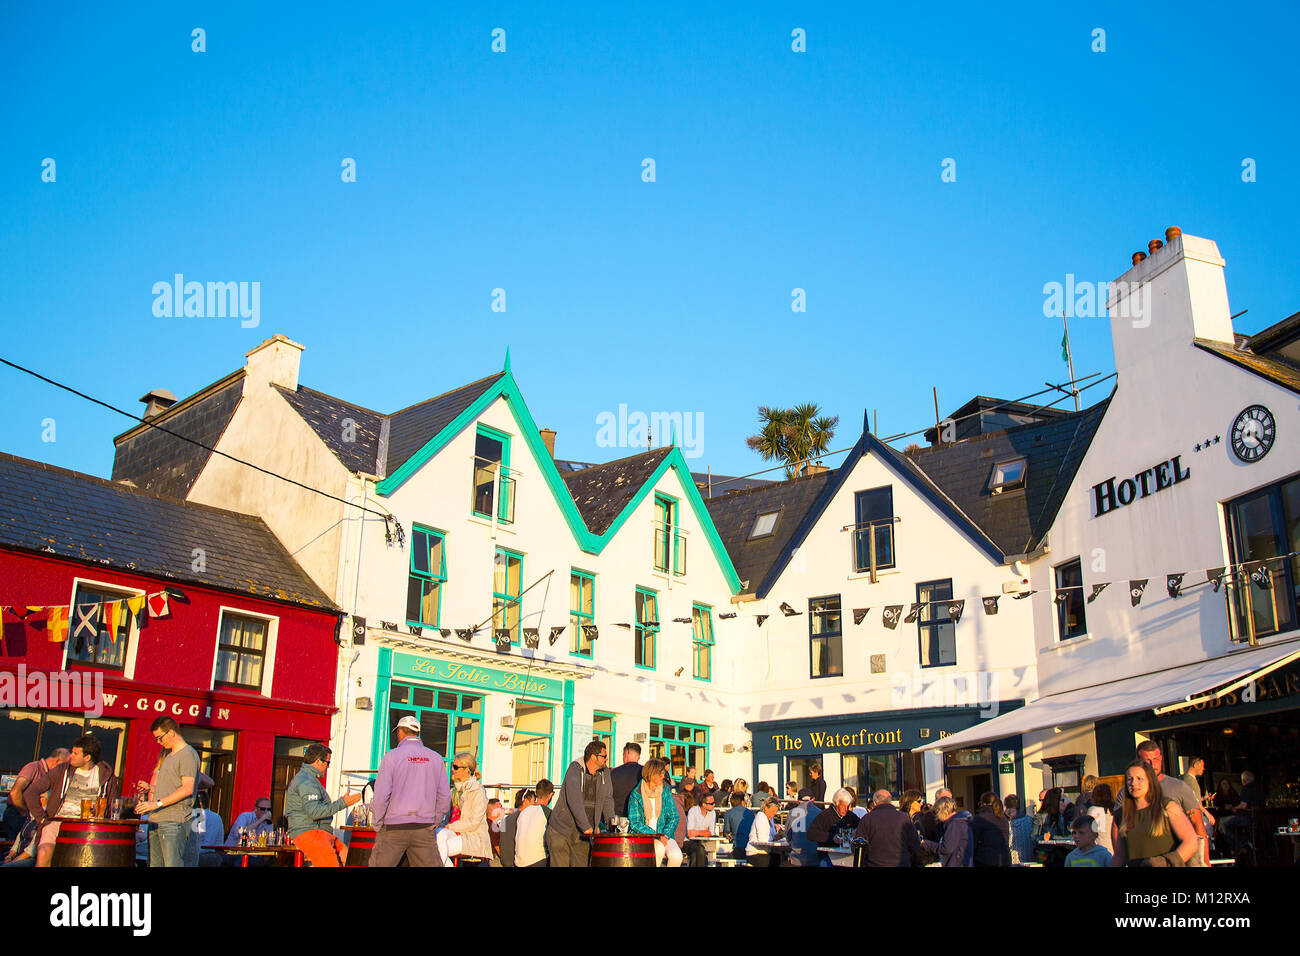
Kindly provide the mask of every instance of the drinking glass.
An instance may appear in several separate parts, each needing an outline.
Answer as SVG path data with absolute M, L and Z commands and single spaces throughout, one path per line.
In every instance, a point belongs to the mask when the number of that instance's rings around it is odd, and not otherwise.
M 107 817 L 107 806 L 108 802 L 106 797 L 101 796 L 96 800 L 95 811 L 96 818 L 103 819 Z
M 80 802 L 80 818 L 84 820 L 93 818 L 96 800 L 92 798 L 88 799 L 82 799 Z

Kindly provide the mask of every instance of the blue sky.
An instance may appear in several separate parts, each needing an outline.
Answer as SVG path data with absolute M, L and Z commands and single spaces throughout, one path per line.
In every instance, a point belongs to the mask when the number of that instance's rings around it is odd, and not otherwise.
M 704 416 L 702 467 L 733 474 L 765 467 L 743 442 L 757 427 L 755 406 L 814 401 L 842 419 L 835 448 L 854 443 L 864 407 L 878 409 L 884 435 L 932 423 L 934 385 L 945 413 L 977 393 L 1014 398 L 1065 378 L 1059 321 L 1043 317 L 1044 282 L 1114 279 L 1167 224 L 1219 242 L 1239 331 L 1253 332 L 1300 309 L 1291 236 L 1298 212 L 1292 5 L 1104 4 L 1090 11 L 933 6 L 884 12 L 853 5 L 750 5 L 734 13 L 658 4 L 638 8 L 318 3 L 290 15 L 273 4 L 77 5 L 67 13 L 10 4 L 0 14 L 0 289 L 3 293 L 2 355 L 130 410 L 155 386 L 185 396 L 241 366 L 244 352 L 276 331 L 304 344 L 303 384 L 388 412 L 500 369 L 505 348 L 538 425 L 557 429 L 560 457 L 602 461 L 630 452 L 596 446 L 601 411 L 679 411 Z M 124 419 L 0 366 L 0 450 L 106 476 Z M 244 329 L 236 318 L 155 318 L 151 287 L 180 271 L 190 280 L 261 282 L 260 325 Z M 1107 321 L 1072 321 L 1076 373 L 1112 371 Z M 791 312 L 791 289 L 806 289 L 807 312 Z M 357 182 L 340 181 L 343 158 L 357 160 Z M 1257 160 L 1257 182 L 1242 183 L 1243 158 Z M 806 30 L 807 53 L 791 51 L 792 29 Z M 957 182 L 941 182 L 942 160 L 956 159 Z M 206 30 L 206 53 L 191 51 L 193 27 Z M 43 158 L 56 160 L 56 182 L 41 182 Z M 1093 28 L 1106 30 L 1106 52 L 1092 53 Z M 506 30 L 506 53 L 489 49 L 496 27 Z M 491 311 L 494 288 L 506 290 L 506 312 Z M 642 182 L 643 158 L 655 159 L 656 182 Z M 41 441 L 47 418 L 56 421 L 55 442 Z

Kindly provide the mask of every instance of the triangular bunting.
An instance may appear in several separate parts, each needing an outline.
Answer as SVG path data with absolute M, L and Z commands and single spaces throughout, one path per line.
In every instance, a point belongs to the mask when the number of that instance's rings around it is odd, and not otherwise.
M 787 617 L 800 615 L 802 612 L 797 611 L 787 603 L 783 602 L 779 607 L 782 613 Z
M 476 630 L 472 628 L 459 628 L 455 630 L 456 636 L 463 641 L 470 642 Z
M 1140 604 L 1144 590 L 1150 579 L 1136 579 L 1129 582 L 1131 606 L 1135 607 Z
M 589 624 L 582 625 L 583 636 L 589 640 L 593 640 L 598 639 L 598 626 Z
M 964 610 L 965 599 L 953 601 L 948 602 L 947 607 L 949 616 L 954 624 L 958 623 Z
M 1213 591 L 1217 593 L 1219 590 L 1226 572 L 1226 567 L 1219 567 L 1206 570 L 1206 581 L 1212 584 Z
M 718 614 L 718 618 L 723 620 L 727 620 L 737 618 L 737 612 L 724 612 Z
M 523 628 L 523 635 L 525 646 L 531 649 L 536 649 L 539 645 L 539 629 L 534 627 Z
M 1091 593 L 1085 601 L 1090 604 L 1094 602 L 1100 593 L 1101 593 L 1108 587 L 1110 582 L 1105 582 L 1093 585 Z
M 1013 595 L 1014 600 L 1022 600 L 1027 598 L 1036 593 L 1037 593 L 1037 589 L 1031 589 L 1031 590 Z
M 869 612 L 870 608 L 855 608 L 853 611 L 853 618 L 855 625 L 860 625 Z
M 1182 587 L 1182 582 L 1185 575 L 1184 573 L 1167 574 L 1167 592 L 1172 599 L 1177 599 L 1180 595 Z
M 439 633 L 442 638 L 447 638 L 451 636 L 453 632 L 451 628 L 439 628 Z
M 767 614 L 756 614 L 756 625 L 761 627 L 766 620 L 771 615 Z
M 892 630 L 896 628 L 903 608 L 902 604 L 885 606 L 882 613 L 882 622 L 887 628 Z
M 679 623 L 688 624 L 692 623 L 691 618 L 684 617 L 672 618 L 674 623 Z
M 983 607 L 986 615 L 996 615 L 998 612 L 998 603 L 1000 595 L 996 596 L 986 597 L 982 598 Z
M 497 628 L 493 631 L 495 647 L 498 652 L 508 652 L 511 645 L 511 630 L 508 628 Z
M 1272 587 L 1272 575 L 1267 563 L 1261 563 L 1259 568 L 1251 572 L 1251 580 L 1262 590 L 1270 590 Z
M 549 646 L 553 646 L 556 642 L 559 636 L 564 632 L 566 625 L 560 625 L 558 626 L 551 626 L 548 641 Z
M 904 619 L 904 623 L 915 623 L 921 610 L 924 605 L 921 603 L 913 603 L 909 608 L 907 615 Z
M 102 604 L 101 627 L 106 632 L 111 643 L 115 644 L 118 636 L 118 620 L 121 610 L 121 602 L 111 601 Z

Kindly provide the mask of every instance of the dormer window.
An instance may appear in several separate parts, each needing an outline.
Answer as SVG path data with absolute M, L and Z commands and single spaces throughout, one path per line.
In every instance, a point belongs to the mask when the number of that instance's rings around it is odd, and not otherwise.
M 773 534 L 780 512 L 774 511 L 759 514 L 756 518 L 749 536 L 751 539 L 763 537 Z
M 990 493 L 995 495 L 1009 489 L 1025 487 L 1027 468 L 1027 462 L 1024 456 L 999 462 L 995 464 L 990 480 Z

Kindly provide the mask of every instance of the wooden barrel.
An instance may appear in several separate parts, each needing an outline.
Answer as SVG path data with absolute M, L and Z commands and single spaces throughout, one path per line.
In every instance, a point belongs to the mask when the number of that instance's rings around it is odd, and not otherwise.
M 654 845 L 659 835 L 643 834 L 598 834 L 592 837 L 592 847 L 590 863 L 591 867 L 656 867 L 656 858 Z
M 348 826 L 343 828 L 351 833 L 345 867 L 368 867 L 371 854 L 375 844 L 376 832 L 373 828 L 356 826 Z
M 57 818 L 60 826 L 50 865 L 57 867 L 133 867 L 135 863 L 136 831 L 141 824 L 140 820 L 90 820 Z

